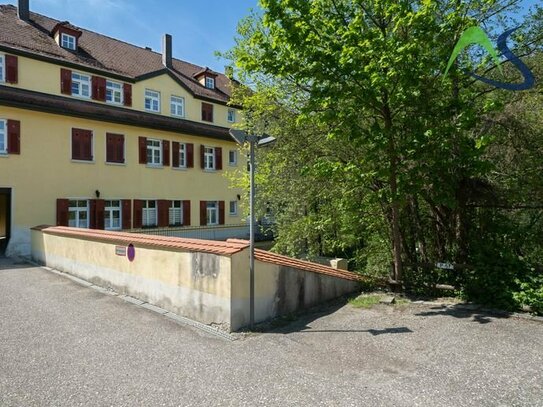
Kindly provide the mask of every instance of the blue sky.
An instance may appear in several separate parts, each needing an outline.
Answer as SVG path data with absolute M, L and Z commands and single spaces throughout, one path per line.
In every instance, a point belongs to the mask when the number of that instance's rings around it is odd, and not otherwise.
M 142 47 L 148 46 L 160 53 L 162 36 L 165 32 L 173 35 L 174 57 L 181 59 L 222 72 L 225 64 L 214 55 L 215 51 L 225 51 L 233 46 L 238 21 L 249 13 L 250 8 L 258 9 L 258 0 L 208 0 L 204 1 L 182 0 L 30 0 L 31 10 L 63 21 L 67 20 L 74 24 Z M 522 0 L 525 9 L 532 5 L 540 4 L 542 0 Z M 1 1 L 16 4 L 17 0 Z

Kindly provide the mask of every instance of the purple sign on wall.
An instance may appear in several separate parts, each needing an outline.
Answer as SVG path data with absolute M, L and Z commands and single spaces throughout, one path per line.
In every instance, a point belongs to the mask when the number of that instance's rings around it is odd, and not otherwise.
M 129 244 L 127 248 L 127 256 L 129 261 L 132 262 L 134 261 L 135 257 L 135 248 L 133 244 Z

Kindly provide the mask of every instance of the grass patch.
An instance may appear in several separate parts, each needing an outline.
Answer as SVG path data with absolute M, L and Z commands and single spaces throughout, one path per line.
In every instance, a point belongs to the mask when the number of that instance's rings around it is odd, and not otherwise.
M 353 299 L 349 300 L 349 302 L 353 307 L 357 308 L 361 308 L 368 309 L 373 307 L 374 305 L 378 304 L 382 297 L 382 295 L 376 294 L 370 294 L 368 295 L 361 295 Z

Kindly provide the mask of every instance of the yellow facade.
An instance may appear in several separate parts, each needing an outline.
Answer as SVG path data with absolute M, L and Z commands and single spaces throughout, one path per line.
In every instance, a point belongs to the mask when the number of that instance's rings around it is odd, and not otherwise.
M 95 199 L 98 190 L 102 200 L 191 200 L 191 226 L 200 226 L 200 201 L 224 201 L 226 207 L 224 219 L 226 226 L 245 222 L 239 214 L 233 216 L 229 215 L 229 202 L 239 200 L 240 190 L 231 189 L 225 173 L 246 163 L 237 151 L 237 166 L 229 166 L 229 152 L 239 149 L 234 142 L 176 132 L 153 130 L 148 128 L 43 112 L 24 108 L 0 106 L 0 120 L 15 120 L 20 122 L 20 155 L 0 155 L 0 188 L 11 188 L 11 236 L 7 254 L 28 254 L 30 249 L 30 228 L 40 224 L 57 224 L 56 199 Z M 119 108 L 145 112 L 144 97 L 146 89 L 161 92 L 161 111 L 155 115 L 170 117 L 170 96 L 185 98 L 185 120 L 225 128 L 233 125 L 227 120 L 230 107 L 219 103 L 214 103 L 214 122 L 210 123 L 201 121 L 201 100 L 194 97 L 167 74 L 161 75 L 132 84 L 132 107 L 111 105 L 113 109 Z M 63 97 L 69 100 L 83 100 L 80 98 L 61 94 L 61 66 L 55 64 L 18 55 L 18 80 L 16 84 L 0 83 L 0 85 Z M 165 140 L 172 142 L 189 143 L 194 144 L 194 168 L 181 169 L 170 166 L 155 167 L 139 163 L 138 137 Z M 71 155 L 72 128 L 90 130 L 93 134 L 93 162 L 73 161 Z M 122 134 L 125 138 L 125 164 L 111 164 L 106 162 L 106 133 Z M 222 148 L 223 170 L 210 171 L 201 169 L 200 160 L 200 145 Z M 92 73 L 70 67 L 72 71 L 86 74 L 92 77 Z M 105 102 L 96 101 L 89 98 L 88 102 L 108 106 Z M 6 218 L 5 209 L 0 217 Z

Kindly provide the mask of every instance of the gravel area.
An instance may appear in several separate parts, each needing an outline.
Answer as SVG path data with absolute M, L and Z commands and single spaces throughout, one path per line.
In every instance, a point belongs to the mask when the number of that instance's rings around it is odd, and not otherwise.
M 101 293 L 39 268 L 11 264 L 0 261 L 0 406 L 279 406 L 543 406 L 543 324 L 535 321 L 492 316 L 473 310 L 459 310 L 429 305 L 390 306 L 380 305 L 368 310 L 356 309 L 348 305 L 331 308 L 321 313 L 308 315 L 275 331 L 245 336 L 235 341 L 229 341 L 184 325 L 113 296 Z

